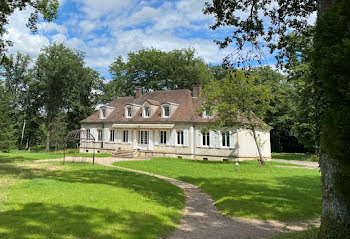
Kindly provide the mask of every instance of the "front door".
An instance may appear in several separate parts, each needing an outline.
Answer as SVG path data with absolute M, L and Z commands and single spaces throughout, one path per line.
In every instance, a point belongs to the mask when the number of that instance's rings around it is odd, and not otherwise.
M 148 150 L 149 142 L 149 131 L 140 130 L 138 136 L 138 148 L 142 150 Z

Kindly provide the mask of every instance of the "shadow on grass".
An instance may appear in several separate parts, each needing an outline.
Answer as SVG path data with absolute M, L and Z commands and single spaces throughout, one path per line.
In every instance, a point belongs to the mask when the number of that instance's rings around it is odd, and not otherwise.
M 12 176 L 16 176 L 23 179 L 28 179 L 43 178 L 61 181 L 71 183 L 78 183 L 97 184 L 95 185 L 103 184 L 131 190 L 156 202 L 164 206 L 175 208 L 181 210 L 184 204 L 184 195 L 182 190 L 163 180 L 150 176 L 127 171 L 123 171 L 98 165 L 92 166 L 88 164 L 80 163 L 66 163 L 65 166 L 71 166 L 71 169 L 65 170 L 48 171 L 47 169 L 25 167 L 13 164 L 0 164 L 0 177 Z M 61 162 L 56 164 L 62 166 Z
M 0 238 L 49 238 L 53 239 L 70 238 L 92 238 L 97 239 L 128 238 L 156 238 L 162 230 L 161 228 L 170 225 L 165 225 L 161 218 L 150 214 L 127 211 L 116 213 L 107 209 L 97 209 L 89 207 L 79 206 L 67 207 L 59 205 L 46 204 L 42 203 L 31 203 L 19 205 L 19 209 L 7 211 L 0 213 Z
M 307 153 L 303 154 L 305 153 L 272 153 L 272 159 L 278 159 L 291 160 L 306 161 L 310 160 L 311 156 L 315 155 L 313 154 Z
M 134 191 L 139 194 L 148 198 L 164 206 L 181 209 L 183 205 L 184 199 L 183 191 L 180 189 L 163 180 L 150 176 L 127 171 L 120 171 L 122 170 L 108 168 L 104 169 L 90 169 L 92 168 L 83 169 L 83 168 L 78 170 L 63 170 L 54 172 L 46 176 L 46 178 L 72 183 L 86 183 L 99 185 L 102 184 L 123 188 Z
M 281 177 L 277 178 L 279 184 L 276 186 L 269 185 L 263 181 L 238 179 L 236 178 L 204 178 L 178 177 L 178 179 L 198 185 L 205 191 L 212 196 L 216 203 L 216 206 L 225 214 L 241 217 L 254 218 L 265 220 L 270 219 L 288 222 L 314 218 L 320 216 L 321 210 L 321 203 L 320 180 L 319 176 L 306 176 L 298 177 L 294 176 L 292 177 Z

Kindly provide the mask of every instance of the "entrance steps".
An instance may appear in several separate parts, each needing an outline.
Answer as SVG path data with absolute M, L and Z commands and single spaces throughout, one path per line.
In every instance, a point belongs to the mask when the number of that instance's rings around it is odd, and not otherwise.
M 138 151 L 137 150 L 133 151 L 129 150 L 121 150 L 120 148 L 116 150 L 112 153 L 112 157 L 123 158 L 133 158 L 137 157 L 138 153 Z

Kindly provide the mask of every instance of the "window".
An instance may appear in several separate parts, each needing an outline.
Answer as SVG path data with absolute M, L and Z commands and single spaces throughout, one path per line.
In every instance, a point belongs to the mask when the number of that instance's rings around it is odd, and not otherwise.
M 144 107 L 144 117 L 150 117 L 150 111 L 149 107 Z
M 166 144 L 167 138 L 167 136 L 166 131 L 160 131 L 160 144 Z
M 90 129 L 88 129 L 86 130 L 86 134 L 87 136 L 86 135 L 87 140 L 91 140 L 91 136 Z
M 106 109 L 102 109 L 101 113 L 102 111 L 102 118 L 106 118 Z
M 127 107 L 127 117 L 132 117 L 132 108 L 131 107 Z
M 222 146 L 227 147 L 231 146 L 230 145 L 230 136 L 229 132 L 223 132 L 222 135 Z
M 98 129 L 98 141 L 102 141 L 102 129 Z
M 128 142 L 128 130 L 124 130 L 123 133 L 123 142 Z
M 179 145 L 183 145 L 184 143 L 184 132 L 182 131 L 177 131 L 177 144 Z
M 170 113 L 170 109 L 169 106 L 165 106 L 163 107 L 164 111 L 164 117 L 169 117 Z
M 139 142 L 137 143 L 142 144 L 148 144 L 148 131 L 139 131 Z
M 115 138 L 115 130 L 110 130 L 110 141 L 113 142 L 114 142 Z
M 209 132 L 205 132 L 207 133 L 202 133 L 202 145 L 205 146 L 209 146 L 210 144 L 210 136 Z

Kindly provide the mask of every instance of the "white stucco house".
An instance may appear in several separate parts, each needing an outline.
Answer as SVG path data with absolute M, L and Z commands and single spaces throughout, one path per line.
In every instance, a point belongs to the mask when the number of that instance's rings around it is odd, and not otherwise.
M 198 115 L 199 96 L 201 89 L 201 85 L 195 85 L 192 91 L 186 89 L 158 91 L 144 93 L 138 88 L 134 97 L 119 97 L 97 111 L 87 118 L 81 121 L 81 129 L 89 131 L 94 137 L 96 142 L 88 144 L 86 148 L 80 150 L 83 152 L 112 153 L 117 157 L 173 157 L 206 160 L 216 160 L 249 159 L 258 157 L 257 148 L 251 133 L 247 130 L 237 128 L 223 129 L 219 131 L 204 131 L 207 125 L 215 119 L 204 114 Z M 267 160 L 271 157 L 270 140 L 270 130 L 258 130 L 257 132 L 263 155 Z

